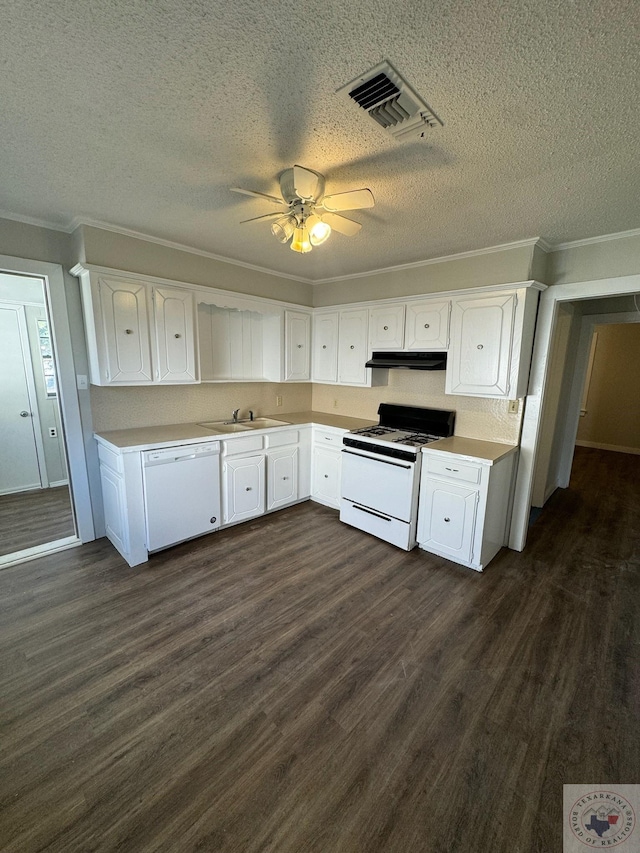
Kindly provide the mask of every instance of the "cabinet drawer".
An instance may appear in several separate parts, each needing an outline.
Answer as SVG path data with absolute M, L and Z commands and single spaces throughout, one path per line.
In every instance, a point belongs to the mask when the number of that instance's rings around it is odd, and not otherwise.
M 257 451 L 263 449 L 263 437 L 260 435 L 251 435 L 245 437 L 222 441 L 222 451 L 224 455 L 236 455 L 242 453 Z
M 118 454 L 101 444 L 98 444 L 98 455 L 100 463 L 107 468 L 120 474 L 124 473 L 122 454 Z
M 326 431 L 314 430 L 314 445 L 333 447 L 340 449 L 342 448 L 342 444 L 343 434 Z
M 427 457 L 427 473 L 450 479 L 462 481 L 474 484 L 479 484 L 481 477 L 481 467 L 473 464 L 457 462 L 453 456 L 451 461 Z
M 299 432 L 296 430 L 282 430 L 281 429 L 265 435 L 265 445 L 267 448 L 280 447 L 280 446 L 296 444 L 299 442 Z

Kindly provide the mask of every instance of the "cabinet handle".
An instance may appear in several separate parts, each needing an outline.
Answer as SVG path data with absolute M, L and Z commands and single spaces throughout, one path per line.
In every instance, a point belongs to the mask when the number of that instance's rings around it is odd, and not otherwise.
M 477 347 L 478 350 L 482 350 L 483 349 L 483 345 L 482 344 L 478 344 Z
M 181 336 L 181 334 L 179 333 L 175 333 L 174 337 L 177 339 L 179 339 Z
M 353 346 L 352 344 L 350 347 L 350 350 L 354 350 L 355 348 L 354 344 Z
M 390 328 L 386 325 L 383 327 L 384 331 L 386 331 Z
M 427 329 L 431 326 L 430 325 L 429 323 L 425 323 L 424 326 L 425 329 Z
M 128 335 L 133 334 L 133 330 L 131 329 L 125 329 L 125 335 L 126 333 Z
M 459 472 L 459 469 L 453 469 L 449 467 L 445 466 L 446 470 L 449 471 L 455 472 Z
M 450 522 L 450 518 L 445 516 L 444 521 L 448 523 Z

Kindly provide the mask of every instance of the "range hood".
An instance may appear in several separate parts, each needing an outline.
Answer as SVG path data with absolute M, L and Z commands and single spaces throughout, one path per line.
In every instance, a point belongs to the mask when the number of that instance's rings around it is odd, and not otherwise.
M 373 352 L 371 359 L 364 365 L 369 368 L 381 368 L 427 370 L 446 370 L 447 352 L 420 352 Z

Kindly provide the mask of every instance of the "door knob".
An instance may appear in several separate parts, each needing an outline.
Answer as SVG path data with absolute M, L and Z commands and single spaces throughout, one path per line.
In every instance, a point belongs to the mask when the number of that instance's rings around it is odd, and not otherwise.
M 31 416 L 29 415 L 31 414 L 27 411 L 24 411 L 24 410 L 20 412 L 20 416 L 24 418 Z

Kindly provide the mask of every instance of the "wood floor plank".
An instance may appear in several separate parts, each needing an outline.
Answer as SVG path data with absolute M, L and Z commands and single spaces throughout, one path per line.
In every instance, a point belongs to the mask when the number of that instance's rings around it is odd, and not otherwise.
M 14 853 L 154 853 L 158 851 L 234 853 L 551 853 L 560 851 L 563 782 L 634 782 L 640 763 L 640 458 L 579 448 L 571 487 L 553 496 L 533 528 L 523 554 L 503 550 L 482 575 L 417 550 L 407 554 L 339 522 L 335 511 L 313 504 L 300 505 L 157 554 L 145 565 L 131 570 L 105 540 L 0 571 L 0 849 Z

